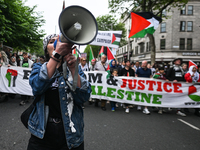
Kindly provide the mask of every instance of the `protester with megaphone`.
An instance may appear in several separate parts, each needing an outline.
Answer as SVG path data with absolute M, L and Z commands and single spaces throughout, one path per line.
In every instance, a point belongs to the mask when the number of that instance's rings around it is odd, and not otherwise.
M 85 74 L 79 69 L 79 72 L 76 89 L 73 92 L 71 88 L 68 84 L 68 80 L 70 84 L 74 82 L 76 59 L 72 54 L 72 49 L 73 43 L 61 43 L 58 39 L 60 38 L 54 34 L 46 37 L 43 42 L 43 47 L 45 54 L 47 63 L 46 61 L 44 64 L 39 63 L 35 63 L 31 74 L 29 80 L 35 98 L 39 97 L 39 101 L 37 102 L 35 107 L 29 117 L 28 124 L 28 128 L 31 133 L 31 137 L 28 146 L 28 150 L 42 150 L 46 149 L 51 150 L 66 150 L 71 149 L 80 150 L 84 150 L 84 134 L 83 129 L 84 125 L 83 120 L 83 115 L 82 104 L 89 99 L 91 91 L 91 84 L 81 76 Z M 65 61 L 67 65 L 67 70 L 68 71 L 64 72 L 64 67 L 62 67 Z M 57 38 L 57 43 L 55 51 L 54 49 L 54 42 Z M 70 74 L 72 80 L 70 82 Z

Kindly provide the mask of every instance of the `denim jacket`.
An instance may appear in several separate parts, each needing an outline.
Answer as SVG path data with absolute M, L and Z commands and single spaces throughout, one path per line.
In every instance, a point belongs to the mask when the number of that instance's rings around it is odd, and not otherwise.
M 48 116 L 49 112 L 49 110 L 48 106 L 45 106 L 45 92 L 55 80 L 57 78 L 58 78 L 59 86 L 59 94 L 61 110 L 62 117 L 67 144 L 69 148 L 70 149 L 74 147 L 77 147 L 83 142 L 84 138 L 84 134 L 83 127 L 84 129 L 83 115 L 82 104 L 89 99 L 91 91 L 91 86 L 89 82 L 85 79 L 83 78 L 84 74 L 80 68 L 79 69 L 79 73 L 81 81 L 81 88 L 77 87 L 75 92 L 71 92 L 71 94 L 73 98 L 73 109 L 71 117 L 69 117 L 69 115 L 68 108 L 69 110 L 68 104 L 70 103 L 70 99 L 67 96 L 66 92 L 69 91 L 65 81 L 61 73 L 59 73 L 57 69 L 51 79 L 48 78 L 46 63 L 42 65 L 41 63 L 38 63 L 34 64 L 33 69 L 29 78 L 29 84 L 30 84 L 32 88 L 33 94 L 35 97 L 39 95 L 41 95 L 41 97 L 40 101 L 36 103 L 36 106 L 30 116 L 28 122 L 28 128 L 33 135 L 41 139 L 43 139 L 44 138 L 45 130 L 47 123 Z M 70 119 L 73 123 L 73 125 L 76 131 L 77 132 L 72 132 L 71 128 L 70 127 Z

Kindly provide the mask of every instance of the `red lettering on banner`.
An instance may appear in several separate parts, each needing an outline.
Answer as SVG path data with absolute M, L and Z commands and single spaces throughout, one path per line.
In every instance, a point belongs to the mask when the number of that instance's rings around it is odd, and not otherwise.
M 121 88 L 125 88 L 126 87 L 127 79 L 122 79 L 123 83 L 121 86 Z
M 180 83 L 173 83 L 174 89 L 174 93 L 183 93 L 183 91 L 178 88 L 182 87 L 182 84 Z
M 168 86 L 170 86 L 171 88 L 172 84 L 167 82 L 163 84 L 163 87 L 165 91 L 169 93 L 172 92 L 172 89 L 168 89 L 167 85 Z
M 145 85 L 144 84 L 145 80 L 138 80 L 138 86 L 139 84 L 138 89 L 139 90 L 144 90 L 145 89 Z
M 157 90 L 158 92 L 162 92 L 162 87 L 161 89 L 162 82 L 157 82 L 158 87 Z
M 128 80 L 128 85 L 130 90 L 131 88 L 131 90 L 136 88 L 136 86 L 137 80 L 133 79 L 135 80 L 131 80 L 132 79 Z M 134 81 L 134 86 L 132 86 L 133 82 Z
M 147 84 L 149 84 L 149 88 L 148 89 L 149 91 L 153 91 L 153 85 L 156 85 L 156 82 L 155 81 L 151 81 L 147 80 L 146 83 Z

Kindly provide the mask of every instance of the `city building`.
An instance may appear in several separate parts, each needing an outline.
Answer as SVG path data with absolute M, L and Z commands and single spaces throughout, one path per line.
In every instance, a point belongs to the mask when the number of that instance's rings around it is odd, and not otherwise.
M 164 19 L 157 29 L 154 34 L 156 47 L 156 63 L 168 63 L 172 62 L 176 58 L 182 58 L 183 62 L 187 62 L 191 60 L 197 63 L 200 62 L 200 0 L 190 0 L 184 8 L 180 9 L 176 8 L 172 8 L 170 12 L 163 11 L 163 13 L 168 16 L 168 19 Z M 144 38 L 138 38 L 130 39 L 130 50 L 129 54 L 131 61 L 140 61 L 147 60 L 149 63 L 151 60 L 151 48 L 149 43 L 149 39 L 147 36 Z M 125 44 L 125 46 L 119 48 L 116 54 L 118 61 L 121 62 L 127 58 L 129 46 Z M 131 18 L 124 23 L 128 31 L 130 30 Z

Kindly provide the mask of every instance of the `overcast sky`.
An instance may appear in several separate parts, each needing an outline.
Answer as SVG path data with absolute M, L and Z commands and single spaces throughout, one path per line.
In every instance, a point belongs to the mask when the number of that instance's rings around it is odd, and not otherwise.
M 60 14 L 62 10 L 63 4 L 63 0 L 26 0 L 28 1 L 24 4 L 31 7 L 35 5 L 37 5 L 37 7 L 35 10 L 35 11 L 44 12 L 42 13 L 44 20 L 45 18 L 46 22 L 42 28 L 43 29 L 45 30 L 46 35 L 48 35 L 56 32 L 57 34 L 59 33 L 58 20 Z M 108 6 L 108 0 L 65 0 L 65 7 L 72 5 L 78 5 L 86 8 L 87 9 L 96 17 L 101 16 L 99 15 L 104 15 L 109 13 Z M 83 51 L 85 47 L 86 46 L 81 46 L 81 51 Z

